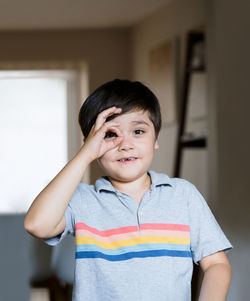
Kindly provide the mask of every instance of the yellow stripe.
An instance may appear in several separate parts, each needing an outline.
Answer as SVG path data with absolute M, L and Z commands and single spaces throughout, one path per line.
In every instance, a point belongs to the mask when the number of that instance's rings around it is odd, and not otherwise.
M 190 244 L 190 238 L 174 237 L 166 237 L 146 236 L 137 238 L 125 240 L 115 241 L 117 242 L 107 243 L 101 242 L 90 237 L 80 237 L 76 238 L 76 243 L 77 245 L 84 244 L 94 244 L 104 248 L 111 249 L 119 248 L 120 247 L 131 246 L 139 244 L 152 243 L 161 243 L 182 244 Z

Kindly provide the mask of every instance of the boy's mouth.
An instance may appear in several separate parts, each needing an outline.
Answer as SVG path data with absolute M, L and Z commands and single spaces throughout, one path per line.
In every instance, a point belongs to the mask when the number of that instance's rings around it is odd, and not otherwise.
M 134 161 L 138 158 L 136 157 L 125 157 L 127 158 L 122 158 L 117 161 L 121 162 L 125 162 Z

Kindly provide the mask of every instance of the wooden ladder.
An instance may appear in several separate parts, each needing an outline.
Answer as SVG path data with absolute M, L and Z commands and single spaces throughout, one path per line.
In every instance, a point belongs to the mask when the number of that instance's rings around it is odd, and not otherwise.
M 205 43 L 204 33 L 196 31 L 190 31 L 187 36 L 185 62 L 184 76 L 181 91 L 181 103 L 180 120 L 177 137 L 177 144 L 175 161 L 174 170 L 174 177 L 180 177 L 182 159 L 183 155 L 183 150 L 186 148 L 205 148 L 207 144 L 207 140 L 205 136 L 201 137 L 185 137 L 185 126 L 187 114 L 188 99 L 190 88 L 191 75 L 196 72 L 205 72 L 205 66 L 204 59 L 200 61 L 197 65 L 194 65 L 194 51 L 198 43 Z M 199 287 L 199 280 L 201 276 L 201 272 L 199 268 L 196 264 L 193 264 L 194 268 L 191 286 L 192 292 L 192 301 L 196 301 L 198 299 Z

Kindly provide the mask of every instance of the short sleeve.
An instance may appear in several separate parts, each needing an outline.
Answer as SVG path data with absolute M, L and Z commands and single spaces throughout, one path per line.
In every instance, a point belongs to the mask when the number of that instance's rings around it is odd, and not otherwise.
M 71 234 L 71 235 L 75 235 L 75 216 L 72 208 L 74 203 L 77 203 L 80 199 L 80 193 L 78 188 L 77 188 L 72 197 L 68 205 L 64 214 L 66 224 L 65 228 L 63 232 L 57 236 L 51 238 L 45 239 L 44 240 L 45 243 L 49 245 L 53 246 L 57 245 L 60 241 L 64 239 L 66 235 Z
M 190 188 L 191 190 L 189 194 L 189 206 L 190 226 L 191 246 L 191 250 L 194 262 L 197 264 L 204 257 L 223 250 L 226 252 L 230 250 L 232 246 L 219 225 L 207 204 L 207 203 L 201 194 L 194 185 L 190 183 L 191 184 Z

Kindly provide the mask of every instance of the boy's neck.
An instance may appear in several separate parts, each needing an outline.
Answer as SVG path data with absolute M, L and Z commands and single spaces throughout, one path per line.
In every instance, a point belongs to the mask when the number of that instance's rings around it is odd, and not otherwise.
M 108 178 L 112 185 L 115 189 L 128 194 L 133 195 L 134 193 L 138 194 L 143 193 L 143 194 L 149 189 L 150 189 L 152 183 L 151 178 L 147 172 L 145 174 L 136 180 L 134 181 L 128 182 L 124 182 L 113 179 L 109 177 Z

